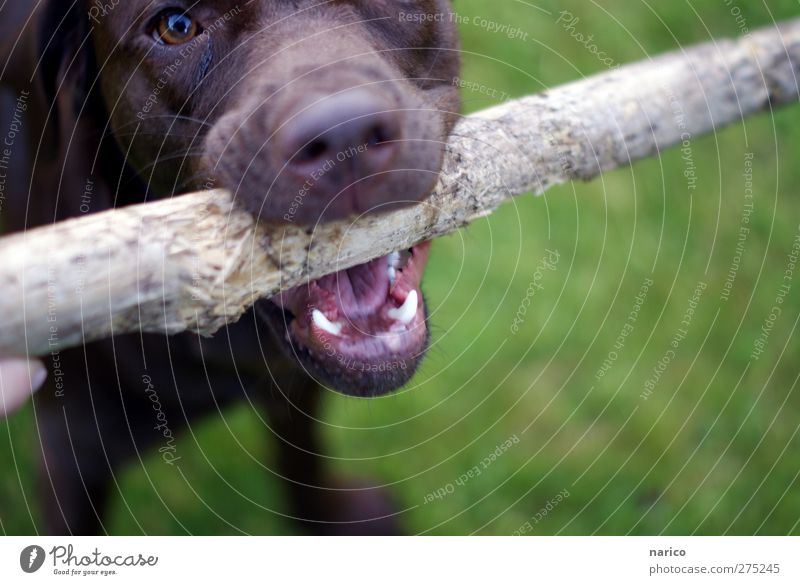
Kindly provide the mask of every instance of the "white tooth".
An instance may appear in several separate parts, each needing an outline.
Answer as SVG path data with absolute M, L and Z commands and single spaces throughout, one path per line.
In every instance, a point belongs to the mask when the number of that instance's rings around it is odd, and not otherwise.
M 399 265 L 401 257 L 399 252 L 395 251 L 388 255 L 388 263 L 389 267 L 396 269 Z
M 389 350 L 397 352 L 401 350 L 403 346 L 403 337 L 402 333 L 406 332 L 405 328 L 400 334 L 393 333 L 391 334 L 381 336 L 381 338 Z
M 414 318 L 417 312 L 418 306 L 418 296 L 416 291 L 412 289 L 409 293 L 404 303 L 400 308 L 394 309 L 390 309 L 388 312 L 388 316 L 392 319 L 399 321 L 404 324 L 409 324 Z
M 340 335 L 342 328 L 342 323 L 332 323 L 322 312 L 317 309 L 315 309 L 312 314 L 313 320 L 317 327 L 335 336 Z
M 396 270 L 393 266 L 389 266 L 388 271 L 388 275 L 390 283 L 390 284 L 394 284 L 394 283 L 396 279 Z

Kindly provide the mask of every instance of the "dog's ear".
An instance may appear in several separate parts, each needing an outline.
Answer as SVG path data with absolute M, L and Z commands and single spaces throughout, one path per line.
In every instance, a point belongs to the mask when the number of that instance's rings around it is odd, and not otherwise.
M 51 113 L 54 128 L 61 128 L 82 109 L 84 109 L 94 80 L 90 73 L 93 69 L 94 56 L 90 37 L 91 29 L 83 0 L 45 0 L 43 10 L 39 15 L 39 24 L 37 34 L 37 75 L 40 81 L 44 98 L 48 106 L 52 106 Z
M 39 188 L 54 195 L 39 197 L 34 222 L 41 223 L 85 213 L 80 196 L 90 185 L 92 189 L 91 210 L 106 209 L 114 204 L 108 185 L 116 184 L 122 164 L 115 149 L 105 147 L 104 132 L 107 122 L 107 113 L 97 87 L 97 69 L 92 38 L 92 21 L 88 18 L 87 0 L 42 0 L 35 13 L 36 31 L 36 62 L 34 74 L 45 115 L 39 121 L 42 126 L 42 145 L 38 153 L 33 174 Z

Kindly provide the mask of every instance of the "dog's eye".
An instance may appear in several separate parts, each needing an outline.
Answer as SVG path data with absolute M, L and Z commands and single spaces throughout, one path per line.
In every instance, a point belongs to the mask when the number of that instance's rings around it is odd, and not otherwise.
M 165 44 L 176 45 L 185 43 L 193 39 L 199 32 L 199 27 L 197 22 L 190 16 L 182 12 L 174 11 L 169 11 L 161 14 L 158 18 L 153 34 L 156 40 Z

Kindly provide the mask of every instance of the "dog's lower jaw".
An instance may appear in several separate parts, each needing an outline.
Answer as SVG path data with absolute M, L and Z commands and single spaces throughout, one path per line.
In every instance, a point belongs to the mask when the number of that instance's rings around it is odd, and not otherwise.
M 260 302 L 257 306 L 259 313 L 271 326 L 285 351 L 318 381 L 346 395 L 361 397 L 377 397 L 393 391 L 406 384 L 417 370 L 428 348 L 427 310 L 420 286 L 431 243 L 425 242 L 403 253 L 394 253 L 365 264 L 333 274 Z
M 375 364 L 361 363 L 357 365 L 344 363 L 338 364 L 311 354 L 309 350 L 289 337 L 284 337 L 284 343 L 292 358 L 298 361 L 301 368 L 315 380 L 324 386 L 346 396 L 357 398 L 376 398 L 392 393 L 408 383 L 417 371 L 427 351 L 428 341 L 427 335 L 422 351 L 410 358 L 399 358 L 386 362 L 386 366 L 382 367 L 380 362 Z

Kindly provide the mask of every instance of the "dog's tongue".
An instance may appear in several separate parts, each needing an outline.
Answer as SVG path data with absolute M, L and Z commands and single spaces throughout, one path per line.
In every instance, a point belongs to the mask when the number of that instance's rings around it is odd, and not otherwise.
M 320 311 L 331 321 L 356 319 L 373 314 L 385 303 L 389 293 L 390 281 L 388 274 L 388 258 L 384 257 L 324 277 L 308 284 L 286 291 L 271 299 L 280 307 L 291 312 L 297 318 L 310 317 L 314 310 Z
M 297 333 L 308 342 L 320 336 L 332 337 L 343 343 L 350 344 L 364 338 L 381 338 L 385 333 L 397 338 L 415 329 L 424 328 L 424 311 L 419 287 L 429 251 L 429 243 L 424 243 L 404 253 L 396 253 L 344 270 L 282 293 L 271 300 L 280 307 L 292 313 Z M 416 330 L 411 337 L 417 338 L 420 332 Z M 398 338 L 399 345 L 405 345 Z
M 353 320 L 373 314 L 378 311 L 385 302 L 389 293 L 390 281 L 388 274 L 388 257 L 383 257 L 322 278 L 317 281 L 312 289 L 316 294 L 309 295 L 308 302 L 313 306 L 317 306 L 324 296 L 333 293 L 339 313 L 338 317 L 345 320 Z

